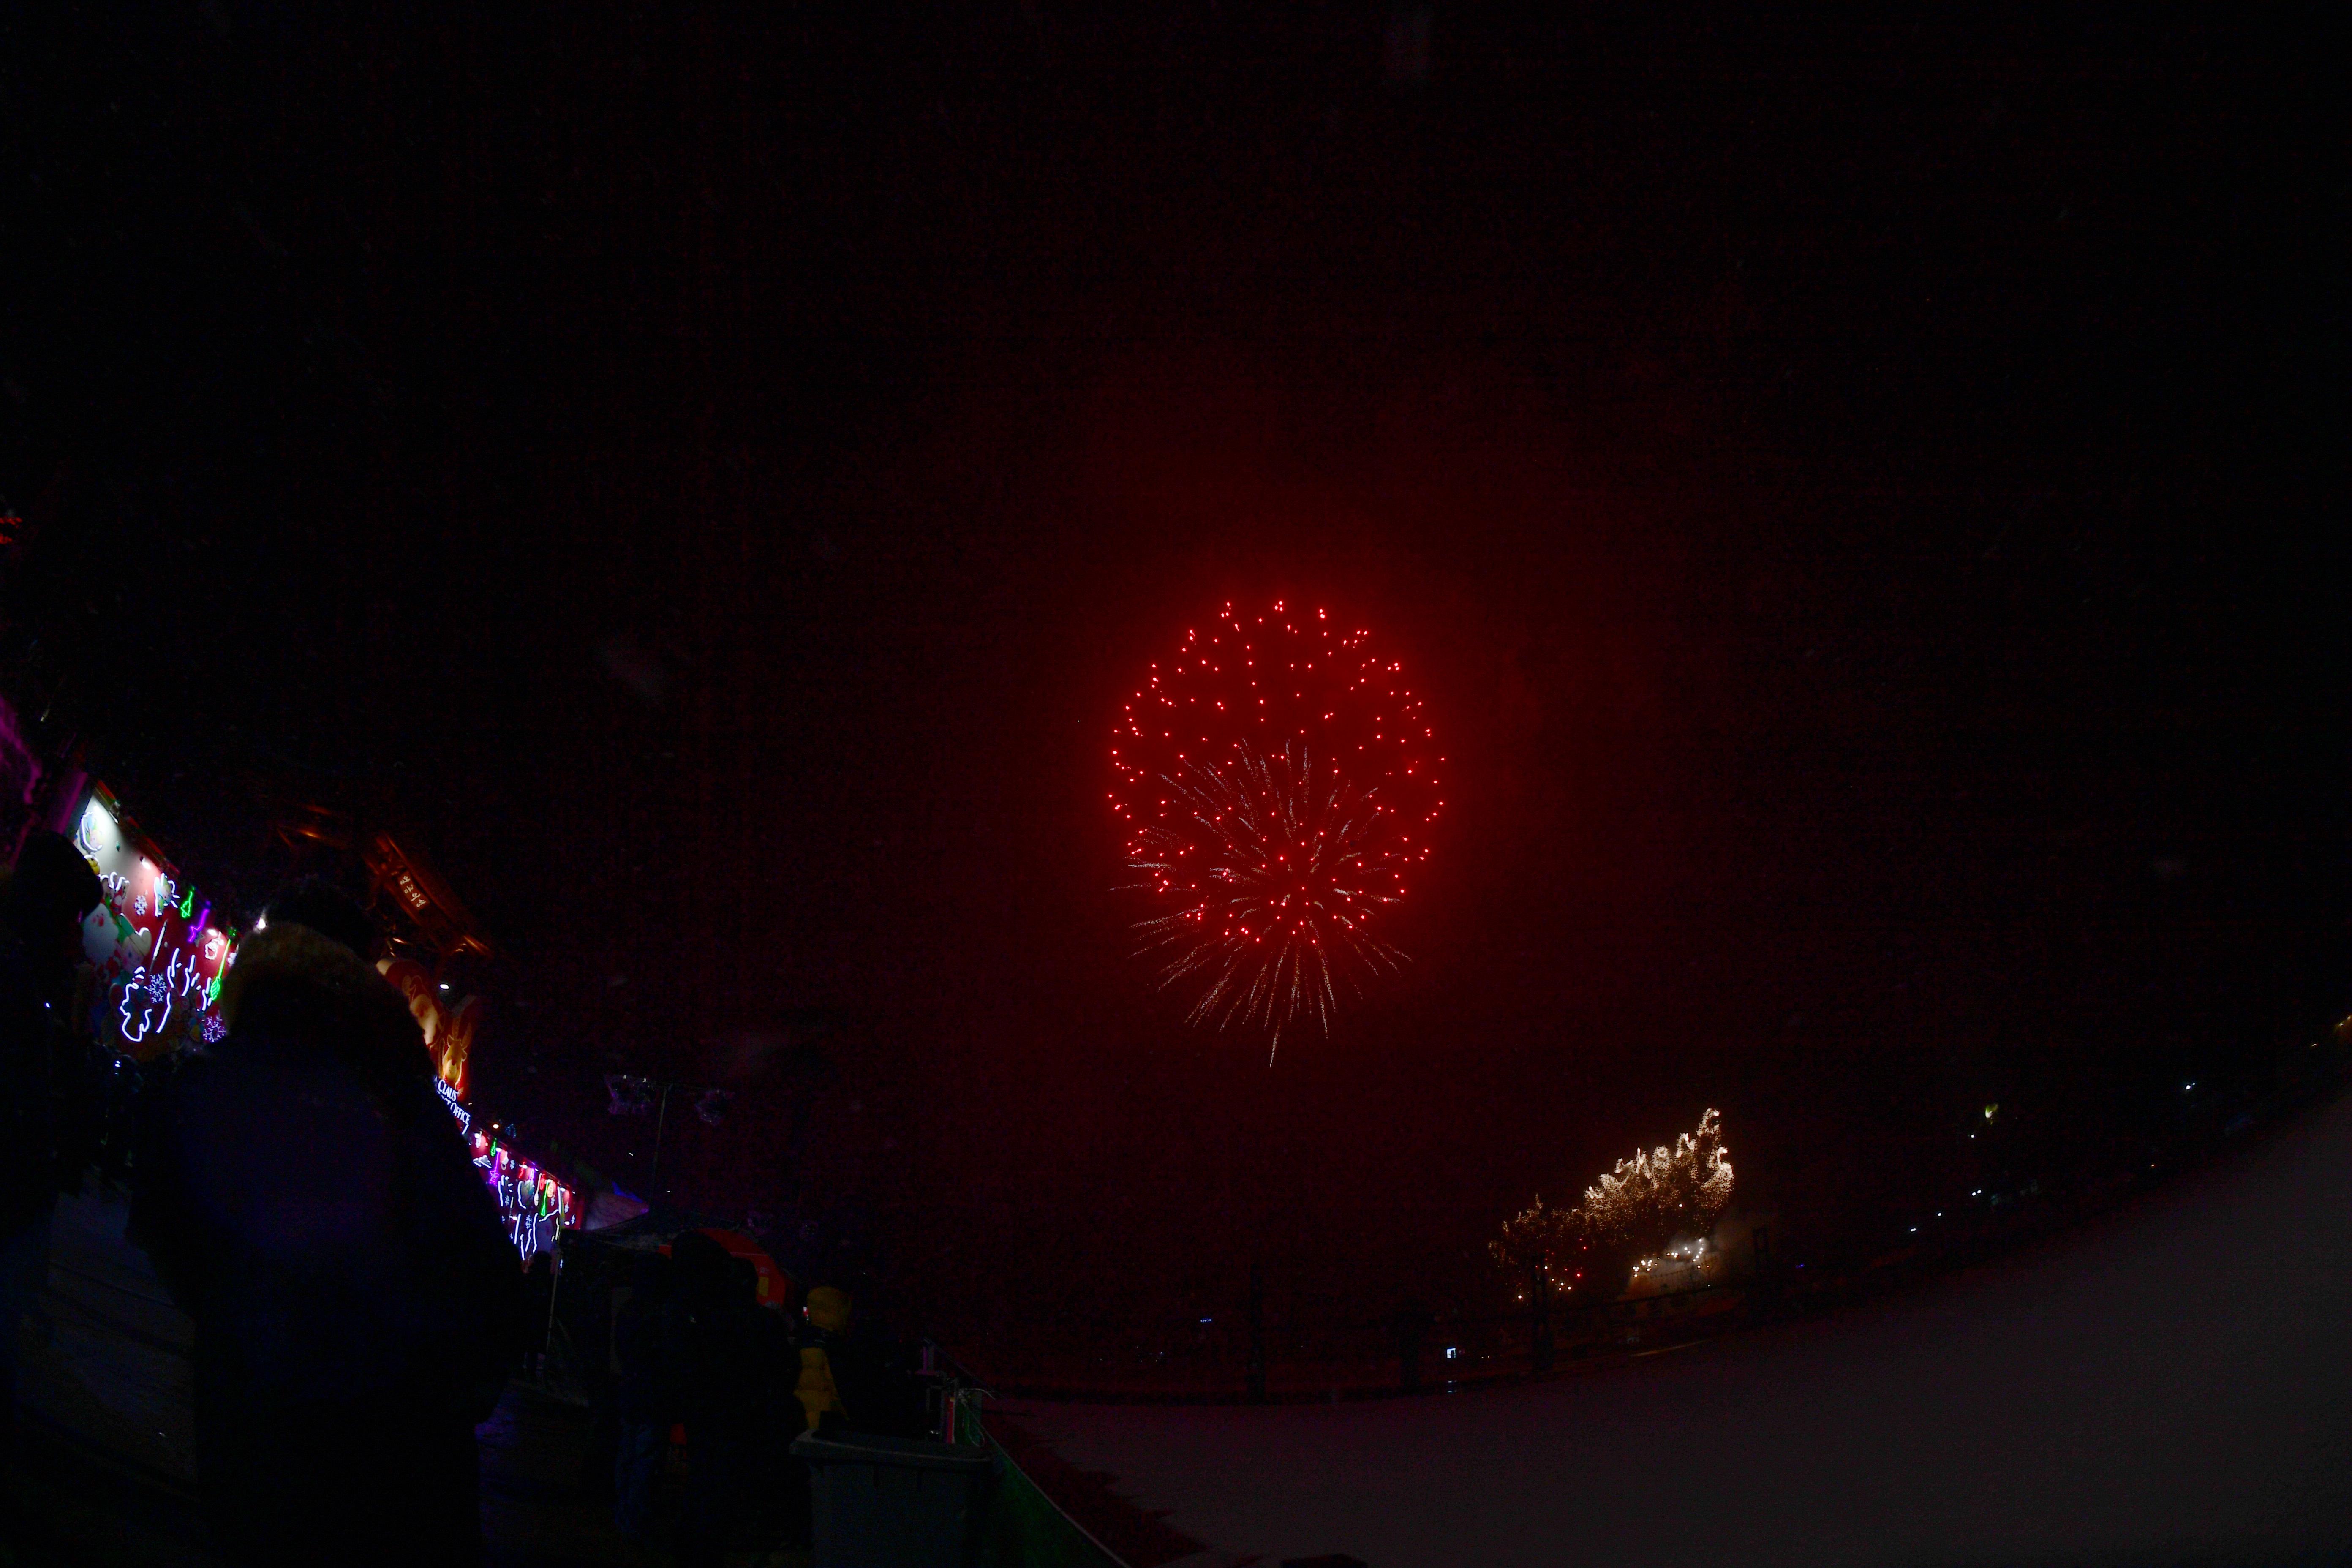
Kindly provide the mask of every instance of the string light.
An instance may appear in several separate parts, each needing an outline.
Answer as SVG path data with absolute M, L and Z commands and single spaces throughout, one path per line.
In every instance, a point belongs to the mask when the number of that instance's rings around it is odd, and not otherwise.
M 473 1114 L 462 1104 L 455 1086 L 436 1078 L 435 1089 L 469 1142 L 474 1165 L 480 1169 L 499 1207 L 503 1226 L 524 1260 L 552 1247 L 556 1233 L 564 1228 L 578 1228 L 586 1217 L 577 1205 L 575 1191 L 530 1162 L 521 1161 L 490 1131 L 476 1128 Z

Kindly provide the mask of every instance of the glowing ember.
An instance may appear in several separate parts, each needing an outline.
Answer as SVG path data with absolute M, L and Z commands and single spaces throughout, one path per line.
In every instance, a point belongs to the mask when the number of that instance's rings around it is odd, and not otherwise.
M 1198 987 L 1190 1021 L 1265 1028 L 1271 1059 L 1284 1026 L 1310 1013 L 1327 1030 L 1341 977 L 1392 970 L 1405 956 L 1371 932 L 1381 911 L 1406 897 L 1408 872 L 1429 856 L 1428 831 L 1442 806 L 1432 731 L 1397 662 L 1372 655 L 1368 630 L 1336 630 L 1326 611 L 1303 612 L 1277 600 L 1266 614 L 1244 616 L 1228 604 L 1205 633 L 1189 631 L 1175 659 L 1153 666 L 1147 685 L 1126 705 L 1115 731 L 1113 808 L 1127 828 L 1126 858 L 1158 912 L 1138 922 L 1143 951 L 1160 961 L 1162 986 Z
M 1591 1234 L 1602 1240 L 1643 1243 L 1676 1235 L 1703 1237 L 1729 1201 L 1734 1173 L 1722 1144 L 1719 1112 L 1709 1108 L 1695 1131 L 1682 1134 L 1672 1150 L 1664 1146 L 1617 1162 L 1614 1171 L 1586 1189 L 1581 1211 Z
M 1723 1147 L 1719 1112 L 1709 1108 L 1694 1131 L 1681 1135 L 1675 1146 L 1638 1152 L 1585 1190 L 1583 1205 L 1569 1211 L 1546 1207 L 1539 1196 L 1530 1207 L 1506 1222 L 1488 1251 L 1497 1264 L 1518 1276 L 1565 1289 L 1582 1277 L 1572 1259 L 1601 1270 L 1604 1280 L 1622 1279 L 1627 1268 L 1635 1289 L 1653 1289 L 1667 1275 L 1717 1279 L 1727 1261 L 1705 1238 L 1729 1203 L 1735 1173 Z

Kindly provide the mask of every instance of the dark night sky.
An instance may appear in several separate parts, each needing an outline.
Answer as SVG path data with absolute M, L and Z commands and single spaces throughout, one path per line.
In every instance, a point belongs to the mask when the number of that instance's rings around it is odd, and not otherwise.
M 1994 1098 L 2094 1138 L 2189 1074 L 2224 1078 L 2345 1010 L 2343 123 L 2317 39 L 2170 20 L 2131 28 L 1732 24 L 1590 6 L 1520 32 L 1435 15 L 1425 81 L 1391 79 L 1387 6 L 1018 8 L 853 22 L 795 7 L 754 22 L 676 8 L 283 8 L 215 0 L 165 15 L 89 6 L 7 21 L 0 491 L 38 531 L 12 573 L 8 616 L 70 676 L 68 707 L 150 828 L 215 883 L 257 877 L 255 777 L 406 818 L 515 958 L 481 1092 L 631 1177 L 596 1078 L 617 1065 L 741 1082 L 749 1114 L 683 1142 L 683 1191 L 721 1207 L 866 1205 L 907 1273 L 1045 1277 L 1064 1295 L 1226 1296 L 1257 1231 L 1281 1301 L 1445 1288 L 1498 1217 L 1721 1107 L 1743 1182 L 1778 1200 L 1801 1244 L 1875 1236 L 1961 1174 L 1960 1119 Z M 1244 1043 L 1193 1034 L 1129 961 L 1105 786 L 1108 721 L 1140 668 L 1223 597 L 1288 593 L 1357 613 L 1414 672 L 1454 760 L 1452 826 L 1396 933 L 1413 968 L 1269 1071 Z M 842 1014 L 823 1081 L 774 1045 L 804 1008 Z

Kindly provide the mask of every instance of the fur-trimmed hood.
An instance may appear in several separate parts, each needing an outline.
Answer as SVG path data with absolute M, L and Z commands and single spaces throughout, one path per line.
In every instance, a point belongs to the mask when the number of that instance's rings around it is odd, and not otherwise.
M 226 1037 L 174 1062 L 145 1098 L 131 1228 L 197 1327 L 199 1384 L 220 1408 L 282 1412 L 363 1400 L 401 1403 L 450 1420 L 481 1420 L 503 1384 L 521 1279 L 494 1199 L 432 1087 L 432 1061 L 404 997 L 352 949 L 296 922 L 275 920 L 241 947 L 222 988 Z
M 428 1080 L 433 1071 L 429 1052 L 405 999 L 376 969 L 349 947 L 299 924 L 281 921 L 254 934 L 239 947 L 223 985 L 218 1012 L 229 1029 L 227 1049 L 327 1050 L 336 1053 L 390 1106 L 407 1103 L 413 1086 Z

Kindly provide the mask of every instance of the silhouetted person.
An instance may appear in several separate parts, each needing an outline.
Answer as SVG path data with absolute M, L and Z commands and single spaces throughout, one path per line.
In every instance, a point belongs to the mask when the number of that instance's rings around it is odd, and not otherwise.
M 1254 1262 L 1250 1268 L 1246 1315 L 1248 1344 L 1245 1373 L 1247 1394 L 1251 1403 L 1265 1403 L 1267 1390 L 1267 1363 L 1264 1319 L 1264 1272 L 1261 1265 Z
M 1400 1386 L 1404 1393 L 1416 1393 L 1422 1388 L 1420 1365 L 1423 1345 L 1433 1318 L 1425 1306 L 1417 1301 L 1407 1301 L 1391 1320 L 1397 1343 L 1400 1364 Z
M 617 1400 L 618 1363 L 614 1333 L 617 1310 L 629 1297 L 625 1257 L 600 1249 L 584 1289 L 574 1299 L 566 1321 L 575 1331 L 579 1376 L 589 1401 L 590 1431 L 582 1459 L 582 1483 L 594 1494 L 609 1495 L 614 1485 L 620 1425 Z
M 810 1542 L 812 1497 L 807 1467 L 790 1454 L 790 1443 L 805 1429 L 805 1417 L 796 1394 L 800 1368 L 796 1304 L 787 1299 L 764 1303 L 757 1315 L 755 1342 L 761 1393 L 756 1435 L 749 1466 L 755 1496 L 764 1505 L 761 1522 L 785 1545 L 805 1550 Z
M 543 1380 L 546 1374 L 544 1359 L 551 1330 L 551 1313 L 557 1292 L 557 1258 L 551 1251 L 538 1251 L 522 1262 L 523 1297 L 517 1349 L 523 1375 Z
M 794 1391 L 808 1431 L 828 1432 L 849 1426 L 850 1416 L 836 1372 L 847 1374 L 854 1384 L 856 1375 L 849 1370 L 846 1339 L 851 1321 L 852 1300 L 846 1292 L 831 1286 L 819 1286 L 807 1292 L 803 1326 L 797 1337 L 799 1368 Z
M 655 1487 L 667 1449 L 671 1429 L 679 1417 L 679 1401 L 671 1370 L 664 1356 L 662 1325 L 671 1281 L 671 1260 L 656 1253 L 634 1258 L 628 1285 L 614 1308 L 614 1400 L 619 1426 L 615 1448 L 614 1519 L 616 1528 L 634 1540 L 643 1540 L 651 1525 Z
M 1530 1349 L 1530 1365 L 1533 1372 L 1539 1373 L 1549 1371 L 1555 1363 L 1555 1347 L 1552 1323 L 1550 1279 L 1548 1268 L 1538 1261 L 1530 1268 L 1528 1291 L 1532 1317 Z
M 17 1346 L 20 1321 L 47 1281 L 51 1219 L 60 1187 L 71 1171 L 82 1118 L 73 1102 L 81 1081 L 79 1035 L 70 1017 L 80 920 L 104 895 L 96 875 L 69 841 L 43 831 L 29 837 L 0 892 L 0 1477 L 13 1459 Z
M 719 1563 L 741 1521 L 749 1479 L 748 1465 L 762 1411 L 759 1362 L 762 1349 L 755 1270 L 699 1231 L 682 1234 L 672 1244 L 674 1286 L 663 1312 L 663 1353 L 676 1381 L 687 1439 L 688 1479 L 677 1560 L 688 1566 Z
M 195 1325 L 195 1410 L 200 1491 L 224 1559 L 235 1563 L 331 1560 L 359 1543 L 380 1561 L 465 1564 L 481 1559 L 475 1425 L 488 1416 L 504 1385 L 519 1321 L 519 1262 L 455 1123 L 435 1092 L 429 1058 L 405 1002 L 364 956 L 375 935 L 362 910 L 329 885 L 311 881 L 281 895 L 239 949 L 219 1004 L 230 1032 L 217 1047 L 186 1055 L 146 1107 L 131 1231 Z

